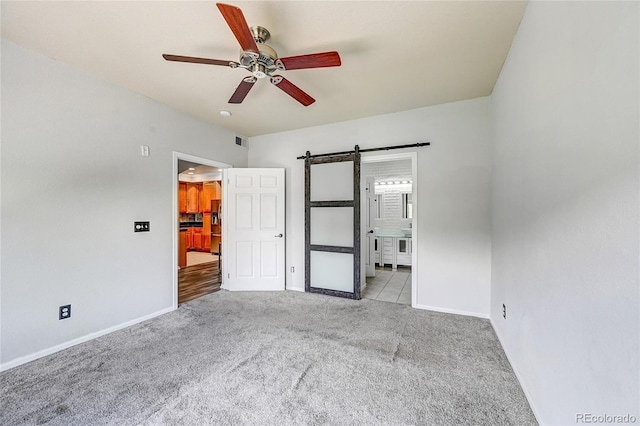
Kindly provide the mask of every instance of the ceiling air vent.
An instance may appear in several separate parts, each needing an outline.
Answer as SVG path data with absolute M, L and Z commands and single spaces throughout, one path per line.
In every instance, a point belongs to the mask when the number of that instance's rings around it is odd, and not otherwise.
M 236 136 L 235 139 L 235 144 L 241 146 L 246 147 L 247 145 L 246 139 L 242 139 L 241 137 Z

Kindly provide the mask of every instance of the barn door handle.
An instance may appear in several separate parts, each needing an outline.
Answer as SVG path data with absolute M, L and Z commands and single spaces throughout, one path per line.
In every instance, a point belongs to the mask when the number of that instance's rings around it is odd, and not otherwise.
M 283 236 L 283 234 L 281 233 L 274 236 L 277 238 L 282 238 Z

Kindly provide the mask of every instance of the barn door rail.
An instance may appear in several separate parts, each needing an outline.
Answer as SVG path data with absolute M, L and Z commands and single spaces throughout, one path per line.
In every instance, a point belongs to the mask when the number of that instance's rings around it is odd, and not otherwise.
M 327 162 L 350 161 L 354 160 L 352 156 L 356 151 L 343 151 L 339 152 L 312 155 L 308 152 L 302 156 L 298 156 L 297 159 L 312 159 L 312 164 L 319 164 Z M 419 142 L 413 144 L 395 145 L 382 147 L 363 149 L 358 149 L 359 153 L 399 149 L 410 148 L 417 148 L 430 145 L 430 142 Z M 323 157 L 334 157 L 336 158 L 327 159 L 323 161 Z

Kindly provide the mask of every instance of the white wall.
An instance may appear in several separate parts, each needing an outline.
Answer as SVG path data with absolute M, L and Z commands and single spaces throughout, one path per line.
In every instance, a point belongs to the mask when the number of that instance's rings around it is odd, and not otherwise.
M 477 99 L 304 129 L 249 138 L 249 166 L 254 167 L 284 167 L 286 171 L 287 271 L 295 265 L 295 273 L 288 272 L 287 289 L 304 289 L 304 161 L 295 159 L 309 150 L 313 154 L 352 149 L 357 144 L 362 148 L 430 141 L 432 146 L 418 149 L 418 181 L 414 187 L 418 192 L 418 216 L 413 222 L 419 233 L 418 255 L 419 259 L 417 302 L 420 307 L 485 316 L 489 314 L 490 264 L 490 112 L 490 98 Z
M 172 210 L 172 191 L 178 179 L 172 175 L 173 150 L 246 167 L 247 149 L 234 144 L 234 134 L 189 117 L 143 97 L 84 74 L 65 65 L 2 40 L 1 218 L 2 224 L 0 294 L 1 342 L 0 363 L 6 368 L 91 334 L 170 309 L 172 305 L 172 230 L 178 214 Z M 149 220 L 151 232 L 133 234 L 133 223 L 137 220 Z M 58 321 L 58 306 L 72 304 L 72 318 Z M 140 144 L 150 146 L 151 157 L 140 157 Z
M 576 413 L 619 415 L 634 414 L 639 421 L 639 213 L 639 59 L 638 2 L 530 2 L 492 96 L 495 143 L 493 172 L 493 236 L 491 320 L 542 424 L 576 424 Z M 502 318 L 502 303 L 507 305 L 507 320 Z

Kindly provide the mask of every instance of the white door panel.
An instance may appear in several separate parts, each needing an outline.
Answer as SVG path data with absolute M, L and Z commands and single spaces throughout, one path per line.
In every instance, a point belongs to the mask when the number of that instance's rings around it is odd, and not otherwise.
M 261 194 L 260 197 L 261 204 L 260 213 L 260 230 L 277 230 L 277 220 L 278 216 L 277 205 L 278 198 L 277 194 Z
M 253 229 L 252 219 L 253 220 L 253 194 L 236 194 L 233 198 L 233 208 L 235 212 L 235 229 L 240 230 Z M 230 218 L 231 221 L 234 222 L 234 220 Z
M 364 240 L 362 250 L 365 256 L 365 275 L 368 277 L 375 277 L 375 235 L 374 230 L 378 207 L 378 198 L 375 192 L 375 178 L 371 177 L 367 177 L 365 184 L 365 193 L 362 201 L 364 205 L 363 220 L 365 224 L 362 228 L 362 233 Z
M 311 278 L 315 287 L 352 293 L 354 290 L 354 265 L 353 254 L 321 252 L 315 251 L 311 253 L 311 263 L 313 266 L 311 270 Z
M 351 184 L 353 177 L 353 167 L 354 165 L 352 161 L 335 163 L 329 163 L 313 166 L 313 172 L 311 173 L 310 190 L 311 201 L 338 200 L 349 200 L 353 199 L 353 185 Z
M 226 226 L 223 238 L 223 253 L 224 265 L 223 274 L 224 288 L 232 291 L 237 290 L 271 291 L 285 289 L 285 244 L 284 169 L 270 169 L 232 168 L 225 170 L 226 198 Z
M 311 244 L 340 246 L 351 247 L 354 245 L 353 238 L 353 208 L 336 207 L 338 208 L 320 208 L 312 209 L 310 214 L 311 218 Z

